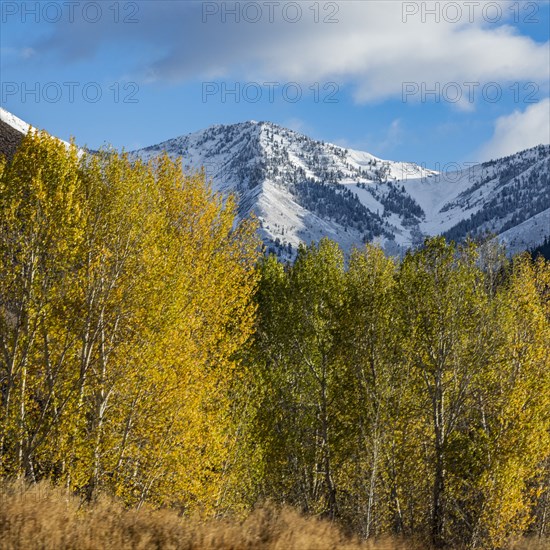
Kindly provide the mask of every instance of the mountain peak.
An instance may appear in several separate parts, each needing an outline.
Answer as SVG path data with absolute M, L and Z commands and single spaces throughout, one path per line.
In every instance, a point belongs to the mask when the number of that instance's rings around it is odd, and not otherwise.
M 237 195 L 239 218 L 254 213 L 260 222 L 260 231 L 266 245 L 283 257 L 292 257 L 298 245 L 329 237 L 348 250 L 367 241 L 379 242 L 389 253 L 400 253 L 407 248 L 421 243 L 426 236 L 442 234 L 455 241 L 492 234 L 506 242 L 511 252 L 533 248 L 550 235 L 550 145 L 543 145 L 451 173 L 438 173 L 413 163 L 384 160 L 363 151 L 354 150 L 314 139 L 295 131 L 270 122 L 249 120 L 245 122 L 217 125 L 132 152 L 132 156 L 146 159 L 164 153 L 181 158 L 184 169 L 191 171 L 204 170 L 216 191 Z M 11 156 L 30 126 L 4 109 L 0 109 L 0 153 Z
M 550 232 L 550 186 L 548 182 L 550 148 L 535 149 L 451 174 L 440 174 L 413 163 L 383 160 L 367 152 L 353 150 L 315 139 L 271 122 L 251 120 L 243 123 L 218 125 L 135 152 L 136 156 L 151 156 L 163 151 L 183 158 L 183 166 L 190 170 L 204 169 L 217 191 L 238 195 L 240 217 L 253 212 L 259 220 L 261 233 L 267 245 L 283 256 L 291 257 L 299 244 L 316 241 L 325 236 L 337 241 L 346 251 L 367 241 L 379 242 L 391 254 L 420 243 L 429 235 L 444 234 L 455 240 L 462 240 L 468 235 L 497 234 L 505 232 L 512 249 L 542 242 Z M 517 224 L 522 224 L 536 215 L 536 223 L 529 224 L 529 237 L 523 240 L 509 233 Z

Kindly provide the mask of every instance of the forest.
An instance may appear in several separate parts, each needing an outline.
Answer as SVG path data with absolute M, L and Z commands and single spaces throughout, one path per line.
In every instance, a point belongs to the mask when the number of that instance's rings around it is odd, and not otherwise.
M 0 476 L 6 493 L 15 479 L 32 486 L 46 482 L 88 506 L 108 495 L 128 509 L 170 509 L 181 519 L 245 518 L 265 504 L 292 508 L 305 517 L 322 518 L 362 541 L 390 537 L 421 542 L 423 547 L 506 549 L 522 537 L 550 537 L 550 262 L 527 253 L 509 259 L 499 245 L 449 242 L 440 236 L 399 258 L 390 257 L 372 243 L 347 255 L 329 239 L 300 248 L 293 264 L 263 253 L 255 219 L 237 221 L 235 199 L 214 194 L 203 172 L 185 173 L 180 162 L 165 156 L 144 163 L 110 149 L 91 155 L 42 133 L 29 132 L 12 159 L 0 161 Z M 9 528 L 9 499 L 0 497 L 0 530 Z

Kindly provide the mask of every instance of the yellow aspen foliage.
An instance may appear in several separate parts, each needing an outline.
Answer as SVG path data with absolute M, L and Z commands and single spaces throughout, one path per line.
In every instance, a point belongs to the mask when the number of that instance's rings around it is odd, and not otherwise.
M 487 405 L 487 442 L 485 471 L 478 481 L 484 498 L 477 533 L 484 535 L 481 542 L 483 547 L 500 548 L 512 537 L 525 532 L 532 520 L 532 506 L 537 497 L 537 486 L 533 483 L 543 471 L 544 462 L 550 455 L 550 339 L 547 296 L 543 290 L 548 267 L 543 260 L 533 263 L 527 254 L 515 259 L 510 281 L 500 293 L 501 328 L 503 340 L 492 377 L 485 379 L 487 391 L 484 401 Z
M 203 173 L 184 175 L 180 164 L 165 157 L 146 164 L 108 150 L 93 156 L 81 153 L 44 134 L 30 133 L 1 175 L 0 324 L 2 399 L 1 434 L 1 473 L 38 479 L 48 476 L 82 492 L 88 499 L 104 489 L 119 495 L 129 503 L 156 502 L 212 511 L 231 474 L 227 457 L 235 438 L 232 388 L 240 374 L 234 354 L 252 332 L 255 310 L 251 299 L 257 278 L 255 264 L 259 249 L 254 222 L 235 223 L 235 205 L 231 198 L 225 202 L 209 188 Z

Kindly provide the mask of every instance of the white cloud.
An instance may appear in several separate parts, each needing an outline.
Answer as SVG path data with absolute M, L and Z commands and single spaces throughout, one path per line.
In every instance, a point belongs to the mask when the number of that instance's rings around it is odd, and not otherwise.
M 365 1 L 338 1 L 339 11 L 331 17 L 338 22 L 324 24 L 323 19 L 332 15 L 325 9 L 330 3 L 317 3 L 319 22 L 308 2 L 296 24 L 284 20 L 283 11 L 288 2 L 279 2 L 270 21 L 266 2 L 252 3 L 264 11 L 258 23 L 247 22 L 242 12 L 238 23 L 233 15 L 223 14 L 223 9 L 230 9 L 232 2 L 220 2 L 220 11 L 204 19 L 203 5 L 215 6 L 215 2 L 145 2 L 140 5 L 139 24 L 100 27 L 96 25 L 60 26 L 42 47 L 69 53 L 74 56 L 94 55 L 104 41 L 132 39 L 139 43 L 140 58 L 129 62 L 135 64 L 136 71 L 158 80 L 179 82 L 216 75 L 258 82 L 276 82 L 325 83 L 332 80 L 340 85 L 352 84 L 355 99 L 360 103 L 381 101 L 391 97 L 402 98 L 403 82 L 425 83 L 427 88 L 454 82 L 462 86 L 466 83 L 533 81 L 546 86 L 550 61 L 549 43 L 538 43 L 512 26 L 514 1 L 491 2 L 492 9 L 485 12 L 483 2 L 453 1 L 417 2 L 369 0 Z M 461 19 L 453 23 L 455 10 L 445 7 L 461 5 Z M 439 11 L 439 20 L 425 12 L 427 8 Z M 469 105 L 458 102 L 457 109 L 468 109 Z M 496 18 L 496 24 L 488 25 L 487 20 Z M 500 6 L 500 17 L 495 10 L 494 5 Z M 241 12 L 247 4 L 240 2 Z
M 420 88 L 434 89 L 438 83 L 441 88 L 450 83 L 456 83 L 466 92 L 466 83 L 510 82 L 528 80 L 547 82 L 550 59 L 548 45 L 538 44 L 529 38 L 518 34 L 513 27 L 506 25 L 491 29 L 480 22 L 456 24 L 411 18 L 403 24 L 400 2 L 353 2 L 341 11 L 342 22 L 326 32 L 318 33 L 313 30 L 280 43 L 259 62 L 267 71 L 288 79 L 314 79 L 322 81 L 333 80 L 355 83 L 355 98 L 360 103 L 382 100 L 391 97 L 401 98 L 404 82 L 416 83 Z M 414 99 L 422 101 L 422 94 L 418 93 Z
M 484 160 L 500 158 L 537 145 L 550 143 L 550 97 L 528 107 L 524 112 L 516 111 L 509 115 L 500 117 L 496 120 L 494 133 L 490 141 L 480 149 L 479 157 Z

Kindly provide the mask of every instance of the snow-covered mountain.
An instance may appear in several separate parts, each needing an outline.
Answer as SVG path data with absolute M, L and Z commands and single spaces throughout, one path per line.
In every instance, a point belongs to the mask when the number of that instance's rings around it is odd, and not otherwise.
M 12 157 L 20 143 L 24 135 L 27 133 L 30 126 L 11 113 L 1 108 L 0 109 L 0 154 L 8 158 Z
M 337 241 L 347 250 L 366 241 L 378 241 L 389 253 L 397 253 L 422 241 L 428 235 L 443 234 L 455 240 L 463 240 L 468 235 L 496 234 L 514 252 L 538 245 L 550 234 L 550 146 L 539 146 L 505 158 L 469 167 L 465 170 L 441 174 L 411 163 L 382 160 L 370 154 L 311 139 L 306 136 L 268 122 L 250 122 L 231 125 L 219 125 L 133 152 L 136 157 L 149 158 L 165 151 L 172 157 L 182 157 L 185 169 L 194 170 L 204 167 L 216 190 L 239 195 L 239 215 L 255 214 L 259 218 L 263 240 L 283 256 L 291 255 L 299 243 L 316 241 L 325 235 Z
M 8 111 L 0 107 L 0 154 L 8 158 L 11 158 L 19 146 L 23 138 L 33 126 L 24 121 Z M 70 144 L 63 140 L 59 140 L 69 148 Z M 79 148 L 79 155 L 84 151 Z
M 426 236 L 441 234 L 455 240 L 462 240 L 469 235 L 497 234 L 513 253 L 537 246 L 550 234 L 550 145 L 542 145 L 504 158 L 473 166 L 461 171 L 441 174 L 411 163 L 382 160 L 370 154 L 315 140 L 296 132 L 271 123 L 252 121 L 233 125 L 219 125 L 132 152 L 132 156 L 147 159 L 166 151 L 171 157 L 182 157 L 184 168 L 190 171 L 204 169 L 215 189 L 225 194 L 232 193 L 238 196 L 239 216 L 244 217 L 252 213 L 259 219 L 261 235 L 266 245 L 284 257 L 292 257 L 299 244 L 312 242 L 326 236 L 340 243 L 346 251 L 367 241 L 379 242 L 388 252 L 396 254 L 421 242 Z M 0 154 L 10 155 L 30 125 L 0 108 Z

